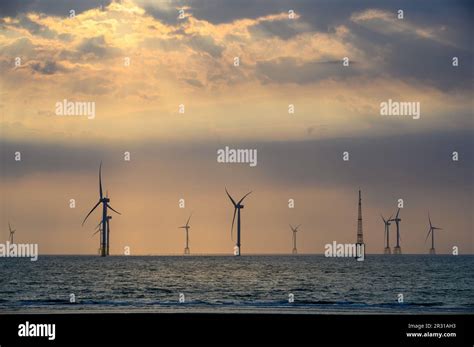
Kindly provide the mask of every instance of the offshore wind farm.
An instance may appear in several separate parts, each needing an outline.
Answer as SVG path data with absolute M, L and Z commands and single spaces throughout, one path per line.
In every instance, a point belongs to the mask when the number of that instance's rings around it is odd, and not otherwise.
M 101 162 L 98 175 L 99 199 L 80 225 L 102 204 L 102 217 L 92 236 L 100 234 L 99 256 L 74 255 L 66 256 L 43 255 L 38 270 L 46 284 L 54 279 L 47 279 L 56 273 L 49 270 L 52 266 L 58 268 L 61 274 L 54 282 L 60 285 L 65 292 L 78 292 L 78 300 L 72 304 L 60 292 L 50 296 L 48 286 L 43 287 L 44 292 L 39 299 L 24 300 L 14 295 L 0 302 L 0 308 L 6 312 L 227 312 L 278 312 L 335 313 L 348 312 L 361 314 L 380 313 L 463 313 L 472 311 L 467 278 L 472 280 L 474 257 L 468 256 L 439 255 L 435 257 L 434 231 L 443 229 L 433 225 L 428 213 L 429 229 L 425 241 L 431 236 L 431 248 L 428 255 L 412 255 L 390 254 L 389 222 L 401 222 L 399 207 L 394 218 L 381 216 L 384 228 L 383 242 L 385 247 L 382 254 L 370 254 L 361 265 L 349 256 L 330 258 L 321 254 L 298 254 L 296 237 L 301 225 L 289 225 L 292 236 L 292 251 L 286 254 L 246 255 L 239 252 L 218 255 L 200 254 L 191 254 L 189 244 L 190 221 L 195 212 L 190 213 L 185 224 L 179 227 L 185 231 L 184 257 L 170 255 L 134 256 L 119 254 L 106 261 L 101 259 L 110 255 L 110 219 L 108 209 L 113 211 L 107 194 L 103 195 Z M 20 259 L 11 259 L 0 263 L 0 269 L 7 291 L 18 292 L 21 297 L 32 295 L 37 288 L 31 285 L 37 281 L 36 276 L 25 275 L 32 272 L 31 264 Z M 440 294 L 427 294 L 421 290 L 424 285 L 414 287 L 410 283 L 417 275 L 412 271 L 427 271 L 423 280 L 449 290 L 441 272 L 451 273 L 451 267 L 458 267 L 454 281 L 463 279 L 466 291 L 446 301 Z M 364 238 L 372 232 L 363 228 L 363 216 L 362 191 L 358 191 L 357 213 L 353 213 L 356 227 L 352 231 L 356 245 L 365 245 Z M 242 222 L 240 213 L 244 200 L 251 192 L 246 193 L 237 202 L 225 188 L 224 202 L 228 197 L 234 208 L 231 226 L 231 236 L 237 218 L 237 237 L 235 248 L 241 245 Z M 393 285 L 410 297 L 410 301 L 401 303 L 386 298 L 384 293 Z M 296 299 L 293 293 L 291 302 L 285 296 L 293 292 L 302 278 L 312 278 L 311 284 L 299 289 Z M 106 278 L 120 277 L 128 285 L 115 287 Z M 361 294 L 366 282 L 373 283 L 370 294 Z M 286 279 L 276 287 L 264 285 L 280 278 Z M 175 299 L 179 293 L 189 298 L 184 303 Z M 397 282 L 382 280 L 388 272 Z M 8 227 L 10 240 L 13 244 L 13 230 L 9 222 Z M 330 290 L 320 287 L 321 280 L 334 289 Z M 243 267 L 253 274 L 240 273 L 237 269 Z M 100 288 L 84 294 L 85 288 Z M 355 282 L 360 283 L 355 287 L 346 284 Z M 12 264 L 15 268 L 15 274 L 9 270 Z M 398 233 L 396 237 L 398 248 L 400 238 Z M 62 269 L 77 269 L 63 273 Z M 180 288 L 176 292 L 165 288 Z M 252 299 L 242 299 L 243 293 Z M 105 277 L 97 275 L 98 268 Z M 307 228 L 306 233 L 317 232 Z M 254 201 L 258 200 L 258 194 L 254 194 Z M 256 287 L 254 280 L 262 284 Z M 235 257 L 243 259 L 236 263 Z M 269 268 L 276 269 L 268 273 Z M 12 278 L 21 278 L 13 282 Z M 343 269 L 350 269 L 349 274 Z
M 407 2 L 401 16 L 391 2 L 349 1 L 344 5 L 329 1 L 246 1 L 244 5 L 222 0 L 222 6 L 214 6 L 212 1 L 80 1 L 73 10 L 49 1 L 0 2 L 0 160 L 0 312 L 233 312 L 386 314 L 473 313 L 474 227 L 472 211 L 474 191 L 474 125 L 472 121 L 473 68 L 471 6 L 462 1 L 426 4 Z M 27 257 L 30 244 L 38 248 L 38 257 Z

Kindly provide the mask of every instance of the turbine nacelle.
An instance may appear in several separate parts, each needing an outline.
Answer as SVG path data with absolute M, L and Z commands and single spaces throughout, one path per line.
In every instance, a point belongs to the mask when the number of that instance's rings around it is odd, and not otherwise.
M 398 223 L 403 220 L 400 218 L 399 217 L 400 208 L 399 207 L 395 218 L 387 220 L 390 222 L 391 221 L 395 221 L 398 225 Z

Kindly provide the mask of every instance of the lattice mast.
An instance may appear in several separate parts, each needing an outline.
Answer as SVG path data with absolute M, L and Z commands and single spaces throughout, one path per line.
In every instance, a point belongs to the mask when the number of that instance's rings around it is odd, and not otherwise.
M 362 214 L 362 205 L 361 194 L 361 190 L 359 190 L 359 194 L 358 213 L 358 218 L 357 237 L 357 244 L 363 244 L 363 233 Z

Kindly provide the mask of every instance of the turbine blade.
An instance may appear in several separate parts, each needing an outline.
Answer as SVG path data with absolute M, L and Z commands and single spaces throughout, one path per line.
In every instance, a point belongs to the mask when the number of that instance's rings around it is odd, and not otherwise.
M 83 226 L 85 222 L 89 216 L 101 202 L 102 201 L 98 201 L 97 203 L 90 211 L 87 215 L 82 223 Z
M 193 213 L 191 213 L 187 221 L 186 226 L 190 225 L 189 224 L 189 222 Z
M 431 221 L 429 211 L 428 214 L 430 227 L 432 227 L 432 222 Z
M 10 232 L 11 232 L 11 226 L 9 221 L 8 224 Z
M 290 224 L 289 225 L 291 230 L 294 230 L 293 226 Z
M 295 229 L 296 232 L 301 225 L 300 223 Z
M 108 203 L 106 206 L 116 213 L 120 215 L 121 215 L 121 213 L 112 208 Z
M 386 221 L 383 216 L 382 214 L 380 215 L 384 223 L 386 223 Z
M 99 222 L 95 229 L 101 228 L 100 227 L 102 223 L 103 222 Z
M 244 194 L 244 198 L 243 196 L 242 199 L 237 203 L 239 204 L 250 194 L 253 192 L 252 191 L 248 192 L 245 196 Z
M 429 236 L 432 231 L 431 227 L 430 230 L 429 230 L 427 235 L 425 239 L 425 244 Z
M 225 190 L 227 194 L 234 206 L 236 206 L 237 205 L 233 199 L 228 192 L 226 188 L 225 189 Z
M 100 231 L 100 229 L 98 230 L 91 235 L 94 236 L 96 234 Z
M 102 183 L 101 180 L 101 170 L 102 162 L 100 162 L 99 173 L 99 183 L 100 195 L 100 199 L 104 198 L 103 197 Z
M 234 213 L 232 222 L 231 231 L 231 238 L 233 241 L 233 228 L 235 220 L 237 209 L 238 208 L 234 208 Z
M 398 219 L 400 210 L 400 209 L 399 207 L 396 215 L 396 219 Z

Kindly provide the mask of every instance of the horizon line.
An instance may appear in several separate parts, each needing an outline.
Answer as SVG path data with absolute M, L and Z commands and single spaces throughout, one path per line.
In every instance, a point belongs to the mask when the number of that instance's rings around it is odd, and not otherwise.
M 109 256 L 133 257 L 136 256 L 157 256 L 170 257 L 181 256 L 185 257 L 196 256 L 222 256 L 237 257 L 232 253 L 194 253 L 189 254 L 177 253 L 168 253 L 166 254 L 135 254 L 131 255 L 119 254 L 110 254 Z M 248 253 L 244 254 L 241 254 L 241 256 L 291 256 L 295 257 L 302 256 L 324 256 L 327 258 L 353 258 L 351 257 L 339 257 L 335 256 L 331 257 L 326 257 L 324 253 L 300 253 L 296 254 L 288 253 Z M 373 253 L 366 253 L 366 255 L 380 255 L 384 256 L 415 255 L 430 255 L 428 256 L 447 255 L 457 256 L 464 255 L 474 255 L 474 253 L 469 253 L 454 255 L 450 253 L 439 253 L 435 254 L 423 253 L 411 253 L 395 254 Z M 73 253 L 69 254 L 59 253 L 47 253 L 45 254 L 40 254 L 37 256 L 95 256 L 100 257 L 100 255 L 87 253 L 81 254 Z

